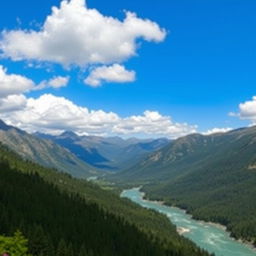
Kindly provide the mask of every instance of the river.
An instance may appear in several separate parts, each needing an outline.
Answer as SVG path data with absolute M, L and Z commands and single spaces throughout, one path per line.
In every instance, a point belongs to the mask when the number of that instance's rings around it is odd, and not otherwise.
M 188 238 L 194 242 L 200 247 L 206 249 L 208 252 L 213 253 L 217 256 L 256 256 L 256 251 L 248 246 L 232 239 L 229 234 L 220 226 L 195 220 L 189 215 L 184 211 L 175 207 L 171 207 L 163 205 L 161 203 L 152 201 L 144 200 L 143 197 L 143 193 L 137 188 L 128 190 L 124 190 L 121 195 L 121 197 L 129 198 L 129 199 L 146 208 L 153 209 L 166 215 L 170 220 L 173 223 L 177 226 L 177 230 L 184 236 Z

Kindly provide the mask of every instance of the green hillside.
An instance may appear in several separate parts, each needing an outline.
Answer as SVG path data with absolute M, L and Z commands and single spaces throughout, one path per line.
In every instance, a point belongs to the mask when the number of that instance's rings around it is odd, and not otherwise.
M 134 167 L 118 175 L 110 177 L 111 180 L 121 184 L 128 184 L 133 185 L 144 184 L 143 189 L 151 199 L 163 200 L 168 204 L 176 205 L 185 209 L 192 213 L 195 218 L 217 222 L 226 225 L 234 237 L 241 238 L 254 242 L 256 237 L 256 216 L 255 218 L 256 207 L 256 127 L 251 127 L 232 131 L 228 133 L 205 136 L 197 134 L 188 136 L 178 139 L 163 149 L 153 154 Z
M 120 199 L 117 195 L 113 194 L 85 181 L 75 179 L 68 175 L 51 170 L 28 161 L 23 160 L 5 147 L 0 146 L 0 233 L 5 235 L 10 236 L 19 228 L 29 240 L 29 250 L 33 255 L 105 255 L 185 255 L 208 255 L 201 251 L 191 242 L 177 234 L 175 226 L 171 225 L 167 218 L 153 211 L 149 211 L 138 206 L 127 200 Z

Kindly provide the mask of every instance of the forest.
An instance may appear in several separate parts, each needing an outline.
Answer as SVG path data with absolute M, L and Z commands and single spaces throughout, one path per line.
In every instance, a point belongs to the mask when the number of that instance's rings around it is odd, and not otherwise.
M 127 216 L 112 212 L 102 205 L 94 201 L 92 197 L 87 199 L 79 190 L 75 193 L 75 187 L 76 180 L 68 176 L 23 160 L 7 149 L 2 146 L 1 150 L 0 173 L 0 233 L 4 241 L 19 231 L 28 241 L 27 245 L 29 254 L 34 256 L 39 255 L 43 256 L 54 255 L 60 256 L 85 255 L 96 256 L 119 255 L 157 255 L 209 255 L 191 242 L 184 238 L 179 237 L 173 225 L 167 226 L 171 235 L 167 239 L 167 233 L 160 231 L 161 227 L 157 230 L 153 224 L 156 217 L 161 215 L 151 211 L 143 216 L 148 211 L 137 206 L 129 211 L 136 212 L 134 220 Z M 73 192 L 64 188 L 65 180 L 60 177 L 65 177 L 72 180 Z M 50 181 L 51 175 L 57 177 L 62 187 L 54 184 L 54 178 Z M 114 209 L 123 207 L 117 199 L 115 203 Z M 166 219 L 163 217 L 159 224 L 163 227 Z M 45 171 L 45 177 L 39 175 Z M 112 193 L 112 198 L 118 197 Z M 111 198 L 108 202 L 111 207 Z M 97 186 L 92 185 L 91 190 Z M 126 206 L 128 201 L 123 201 Z M 23 171 L 27 168 L 27 174 Z M 0 242 L 0 248 L 4 244 Z M 44 178 L 48 177 L 48 181 Z

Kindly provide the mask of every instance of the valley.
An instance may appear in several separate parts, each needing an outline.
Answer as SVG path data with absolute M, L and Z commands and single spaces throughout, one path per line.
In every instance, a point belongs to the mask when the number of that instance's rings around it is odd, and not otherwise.
M 144 230 L 154 230 L 158 236 L 167 238 L 171 230 L 171 242 L 177 234 L 170 225 L 178 225 L 177 231 L 194 242 L 200 247 L 219 256 L 221 250 L 228 252 L 223 256 L 230 256 L 233 250 L 243 250 L 250 255 L 256 253 L 245 246 L 239 247 L 239 243 L 230 239 L 228 233 L 220 233 L 224 230 L 205 230 L 200 233 L 193 233 L 187 225 L 182 224 L 174 218 L 168 218 L 172 221 L 164 228 L 160 230 L 156 223 L 161 222 L 160 215 L 155 216 L 153 222 L 140 219 L 139 209 L 118 199 L 118 195 L 123 189 L 139 186 L 149 200 L 164 202 L 168 206 L 162 206 L 149 201 L 143 201 L 139 192 L 135 190 L 127 190 L 122 193 L 122 197 L 127 197 L 144 207 L 153 209 L 172 217 L 168 212 L 162 211 L 170 206 L 178 207 L 186 211 L 193 216 L 193 219 L 187 219 L 186 215 L 181 216 L 181 220 L 196 223 L 201 220 L 218 223 L 226 226 L 232 237 L 253 243 L 256 236 L 254 212 L 256 208 L 254 204 L 256 175 L 251 167 L 255 165 L 256 155 L 253 147 L 256 140 L 256 128 L 252 127 L 206 136 L 195 134 L 187 136 L 168 142 L 162 139 L 142 141 L 134 139 L 128 140 L 123 140 L 119 138 L 81 137 L 73 133 L 67 132 L 61 134 L 58 138 L 48 135 L 37 134 L 32 135 L 2 123 L 0 133 L 3 143 L 20 155 L 18 157 L 2 145 L 1 157 L 8 160 L 11 167 L 26 173 L 34 173 L 33 169 L 46 181 L 56 185 L 60 190 L 70 193 L 77 193 L 102 207 L 107 211 L 126 219 L 131 223 L 135 223 Z M 56 149 L 50 158 L 54 161 L 63 161 L 58 159 L 69 157 L 73 157 L 82 163 L 82 166 L 90 166 L 91 171 L 82 175 L 90 182 L 81 179 L 75 179 L 71 177 L 82 178 L 73 170 L 69 172 L 72 176 L 67 176 L 65 169 L 60 168 L 50 169 L 34 164 L 33 161 L 40 163 L 39 158 L 41 154 L 40 146 L 45 144 L 68 153 L 57 155 Z M 103 160 L 106 164 L 106 158 L 100 155 L 104 150 L 113 149 L 108 155 L 127 151 L 127 143 L 130 153 L 125 157 L 133 160 L 132 156 L 138 154 L 133 166 L 116 171 L 104 168 L 96 168 L 96 162 Z M 214 249 L 210 246 L 209 239 L 202 240 L 208 231 L 209 235 L 213 231 L 213 236 L 216 236 L 215 231 L 221 236 L 225 235 L 227 250 L 220 245 L 220 251 Z M 99 151 L 91 150 L 83 145 L 83 151 L 80 142 L 89 141 L 96 148 L 97 142 L 105 146 L 98 146 Z M 37 148 L 32 159 L 26 151 L 19 149 L 21 144 L 30 148 Z M 137 150 L 143 146 L 148 149 L 148 153 Z M 21 140 L 20 144 L 12 144 L 16 140 Z M 215 246 L 221 241 L 217 239 Z M 145 210 L 143 219 L 147 215 Z M 199 225 L 199 230 L 203 228 Z M 27 159 L 25 163 L 23 159 Z
M 189 254 L 197 256 L 209 256 L 207 252 L 202 250 L 189 240 L 179 236 L 174 225 L 164 216 L 153 211 L 146 210 L 132 203 L 128 200 L 120 199 L 118 195 L 110 191 L 103 190 L 99 187 L 82 179 L 76 179 L 68 174 L 44 167 L 29 161 L 26 161 L 1 144 L 0 149 L 0 191 L 0 208 L 0 228 L 1 234 L 10 237 L 19 229 L 28 239 L 28 251 L 36 255 L 42 254 L 47 256 L 58 255 L 69 256 L 75 254 L 95 256 L 118 255 L 151 255 L 167 256 L 176 255 L 185 256 Z M 99 238 L 102 245 L 100 249 L 98 245 Z M 129 240 L 129 246 L 127 249 L 127 240 Z M 0 240 L 0 250 L 2 245 Z
M 55 0 L 49 1 L 12 0 L 1 1 L 0 16 L 0 256 L 256 256 L 256 78 L 255 74 L 256 44 L 256 1 L 248 0 L 195 0 L 124 1 L 108 0 Z
M 132 166 L 141 160 L 150 153 L 151 153 L 169 144 L 169 140 L 165 138 L 153 139 L 140 139 L 134 138 L 124 139 L 120 137 L 108 137 L 77 135 L 76 133 L 67 131 L 57 136 L 49 135 L 50 134 L 34 133 L 35 136 L 43 139 L 47 139 L 67 149 L 82 161 L 96 168 L 111 172 L 117 172 Z
M 256 236 L 256 222 L 255 215 L 256 207 L 255 202 L 256 192 L 255 188 L 256 180 L 256 173 L 249 167 L 255 164 L 256 156 L 255 149 L 256 127 L 250 127 L 231 131 L 227 133 L 221 133 L 208 136 L 204 136 L 199 134 L 191 135 L 177 139 L 169 145 L 147 157 L 134 167 L 119 174 L 107 177 L 108 180 L 122 186 L 127 186 L 131 187 L 143 185 L 143 190 L 149 199 L 154 200 L 163 201 L 168 205 L 176 206 L 184 209 L 196 219 L 219 223 L 225 226 L 234 238 L 248 241 L 254 244 Z

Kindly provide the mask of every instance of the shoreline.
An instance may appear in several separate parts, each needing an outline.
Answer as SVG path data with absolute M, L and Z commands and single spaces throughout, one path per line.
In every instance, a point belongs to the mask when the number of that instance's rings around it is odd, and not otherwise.
M 243 238 L 237 239 L 232 236 L 231 237 L 231 233 L 227 228 L 227 227 L 219 223 L 211 222 L 209 222 L 202 220 L 195 219 L 192 214 L 189 213 L 185 210 L 176 206 L 172 206 L 167 204 L 163 201 L 157 201 L 155 200 L 153 201 L 148 198 L 145 192 L 141 191 L 142 187 L 143 186 L 135 188 L 133 189 L 137 189 L 142 195 L 142 199 L 147 202 L 155 203 L 160 205 L 174 208 L 178 209 L 182 211 L 189 216 L 194 220 L 199 221 L 200 223 L 208 225 L 213 226 L 226 232 L 232 240 L 244 245 L 248 247 L 256 252 L 256 247 L 252 242 L 245 240 L 241 239 Z M 177 225 L 176 224 L 177 230 L 177 232 L 181 235 L 183 235 L 190 232 L 190 230 L 182 227 L 177 227 Z

